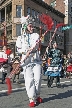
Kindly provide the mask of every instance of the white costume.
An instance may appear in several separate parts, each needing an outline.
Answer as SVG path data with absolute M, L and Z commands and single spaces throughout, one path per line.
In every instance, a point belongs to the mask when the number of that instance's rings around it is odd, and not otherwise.
M 35 101 L 35 98 L 40 95 L 40 91 L 41 79 L 41 64 L 40 57 L 38 49 L 39 45 L 37 44 L 35 48 L 33 50 L 29 56 L 26 60 L 25 63 L 22 64 L 24 71 L 25 84 L 27 93 L 29 98 L 30 102 Z M 33 48 L 35 46 L 36 42 L 39 38 L 39 35 L 37 33 L 34 33 L 30 34 L 25 34 L 21 36 L 19 36 L 16 42 L 16 45 L 19 53 L 22 53 L 23 51 L 22 58 L 22 62 L 26 56 L 26 52 L 27 52 L 29 48 Z M 29 38 L 29 42 L 28 39 L 28 35 L 30 35 Z
M 4 51 L 0 51 L 0 58 L 2 58 L 7 59 L 7 55 Z
M 14 57 L 14 54 L 12 52 L 8 57 L 8 63 L 12 63 L 11 62 Z
M 41 62 L 40 58 L 39 51 L 38 52 L 39 45 L 35 43 L 39 40 L 39 35 L 36 33 L 32 33 L 28 27 L 32 24 L 33 21 L 31 17 L 27 16 L 28 17 L 22 17 L 20 20 L 22 24 L 22 30 L 24 30 L 24 31 L 23 35 L 22 35 L 18 37 L 16 42 L 17 50 L 18 52 L 22 54 L 21 64 L 23 68 L 24 75 L 25 81 L 25 83 L 27 94 L 29 98 L 30 103 L 29 105 L 30 107 L 34 107 L 37 99 L 40 103 L 41 98 L 39 97 L 40 93 L 41 79 Z M 30 54 L 27 58 L 22 64 L 22 62 L 26 56 L 26 54 L 28 51 L 28 50 L 32 49 L 33 47 L 33 49 Z M 29 30 L 27 33 L 26 30 Z
M 7 59 L 7 55 L 4 51 L 0 51 L 0 59 L 3 59 L 1 58 L 6 59 Z M 5 72 L 5 70 L 2 66 L 0 69 L 0 72 Z

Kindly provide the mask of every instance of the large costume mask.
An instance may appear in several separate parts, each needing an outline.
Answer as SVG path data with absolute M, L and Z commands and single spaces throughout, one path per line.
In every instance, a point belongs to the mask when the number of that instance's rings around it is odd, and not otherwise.
M 24 30 L 24 32 L 27 28 L 28 24 L 33 24 L 34 20 L 35 19 L 31 19 L 33 18 L 28 15 L 27 17 L 22 16 L 20 19 L 20 21 L 22 25 L 22 30 Z

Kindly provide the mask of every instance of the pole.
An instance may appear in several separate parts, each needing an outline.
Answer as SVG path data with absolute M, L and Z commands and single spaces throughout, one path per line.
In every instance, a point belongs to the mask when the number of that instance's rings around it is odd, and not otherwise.
M 3 23 L 5 24 L 2 24 L 4 28 L 4 32 L 3 41 L 3 45 L 2 43 L 3 47 L 5 45 L 6 35 L 6 22 Z
M 41 40 L 39 43 L 39 52 L 41 55 Z M 42 27 L 40 27 L 40 39 L 42 36 Z
M 51 39 L 51 30 L 50 32 L 50 41 Z M 50 49 L 51 47 L 51 41 L 50 43 Z

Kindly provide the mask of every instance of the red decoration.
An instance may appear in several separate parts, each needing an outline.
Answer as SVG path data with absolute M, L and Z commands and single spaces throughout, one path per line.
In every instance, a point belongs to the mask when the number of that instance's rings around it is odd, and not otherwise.
M 35 102 L 31 102 L 30 104 L 29 102 L 29 107 L 35 107 Z
M 12 51 L 9 49 L 7 51 L 6 49 L 6 54 L 9 55 L 10 55 Z
M 72 72 L 72 65 L 69 65 L 67 68 L 67 72 Z
M 49 16 L 45 14 L 40 15 L 39 17 L 43 24 L 44 23 L 46 26 L 47 24 L 47 28 L 50 30 L 51 30 L 54 24 L 52 18 Z
M 8 87 L 8 93 L 9 95 L 12 91 L 12 87 L 10 78 L 11 78 L 13 74 L 17 71 L 20 66 L 20 65 L 19 63 L 15 70 L 11 71 L 10 75 L 9 75 L 7 79 L 6 77 L 6 83 Z
M 36 99 L 38 103 L 42 103 L 43 102 L 42 98 L 39 97 Z
M 6 78 L 6 83 L 8 87 L 8 90 L 7 94 L 10 94 L 12 92 L 12 88 L 10 78 Z
M 0 59 L 0 63 L 3 63 L 7 61 L 7 59 L 1 58 Z
M 66 26 L 65 25 L 64 23 L 60 23 L 56 25 L 56 28 L 58 28 L 62 26 Z

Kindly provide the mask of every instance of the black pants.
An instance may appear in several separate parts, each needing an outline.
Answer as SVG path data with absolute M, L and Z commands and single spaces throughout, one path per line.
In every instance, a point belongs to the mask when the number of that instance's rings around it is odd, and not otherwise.
M 4 83 L 7 73 L 3 72 L 2 73 L 2 83 Z
M 19 74 L 14 74 L 12 78 L 13 83 L 14 81 L 15 79 L 17 83 L 18 81 L 19 83 Z
M 60 83 L 60 77 L 58 75 L 56 78 L 56 84 L 59 83 Z
M 47 84 L 48 88 L 49 86 L 50 88 L 53 83 L 54 77 L 50 76 L 48 76 L 47 81 L 48 81 Z
M 54 77 L 52 76 L 48 76 L 47 80 L 48 82 L 47 83 L 48 87 L 52 87 L 51 86 L 53 83 Z M 59 84 L 60 84 L 60 77 L 58 75 L 56 78 L 56 85 Z

